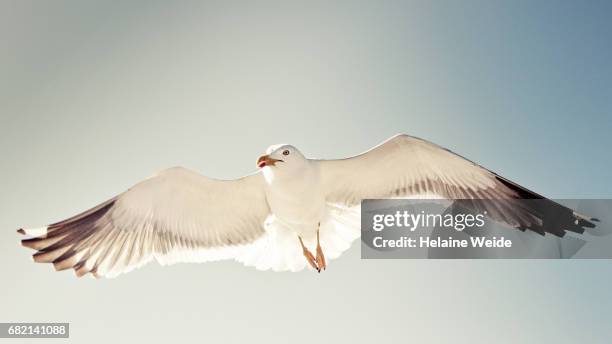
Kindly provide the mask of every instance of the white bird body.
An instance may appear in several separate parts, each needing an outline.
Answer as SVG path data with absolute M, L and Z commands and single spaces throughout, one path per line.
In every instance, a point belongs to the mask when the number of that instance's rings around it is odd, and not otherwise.
M 155 260 L 164 265 L 180 262 L 199 262 L 233 259 L 261 270 L 286 271 L 299 271 L 310 265 L 318 270 L 326 265 L 326 260 L 337 258 L 360 236 L 360 202 L 364 199 L 395 197 L 412 198 L 424 195 L 448 199 L 468 199 L 470 205 L 489 212 L 491 218 L 518 229 L 563 236 L 566 230 L 582 233 L 585 227 L 594 227 L 590 220 L 552 201 L 546 203 L 564 218 L 547 218 L 541 211 L 521 202 L 525 198 L 544 198 L 466 159 L 430 142 L 407 135 L 398 135 L 363 153 L 346 159 L 330 160 L 307 159 L 295 147 L 288 145 L 271 146 L 258 161 L 259 172 L 236 180 L 216 180 L 181 167 L 167 169 L 137 184 L 114 198 L 72 218 L 39 229 L 20 229 L 28 238 L 21 241 L 24 246 L 37 250 L 33 256 L 35 261 L 52 263 L 57 270 L 72 268 L 79 277 L 89 273 L 95 276 L 114 277 Z M 482 200 L 501 199 L 493 205 Z M 310 252 L 316 246 L 316 260 Z M 563 224 L 563 228 L 551 224 Z
M 289 168 L 275 168 L 271 166 L 265 166 L 262 170 L 265 186 L 266 198 L 272 214 L 281 222 L 297 234 L 309 240 L 316 232 L 320 222 L 326 218 L 326 207 L 325 196 L 323 192 L 318 169 L 315 163 L 303 157 L 295 152 L 294 157 L 295 163 Z

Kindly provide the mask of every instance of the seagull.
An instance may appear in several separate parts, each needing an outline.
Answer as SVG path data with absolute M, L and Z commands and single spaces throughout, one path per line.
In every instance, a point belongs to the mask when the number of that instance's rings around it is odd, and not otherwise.
M 165 265 L 181 262 L 202 262 L 232 259 L 257 269 L 277 271 L 326 270 L 329 260 L 339 257 L 360 234 L 360 204 L 363 199 L 437 197 L 452 200 L 468 200 L 471 207 L 487 211 L 489 216 L 518 230 L 530 230 L 543 235 L 547 233 L 561 237 L 568 231 L 579 233 L 594 226 L 595 219 L 588 218 L 531 191 L 481 166 L 431 142 L 401 133 L 361 154 L 349 158 L 332 160 L 308 159 L 296 147 L 287 144 L 271 145 L 257 161 L 258 172 L 235 180 L 216 180 L 182 167 L 169 168 L 137 184 L 115 197 L 74 217 L 40 228 L 17 230 L 25 235 L 21 245 L 35 250 L 33 261 L 53 264 L 56 270 L 74 269 L 76 276 L 113 277 L 140 267 L 153 260 Z M 526 205 L 516 206 L 523 199 L 541 199 L 555 211 L 555 216 Z M 485 202 L 493 199 L 499 202 Z

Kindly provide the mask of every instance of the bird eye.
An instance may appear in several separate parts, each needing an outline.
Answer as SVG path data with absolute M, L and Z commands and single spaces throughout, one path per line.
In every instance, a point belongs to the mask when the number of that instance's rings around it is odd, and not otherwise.
M 281 153 L 286 156 L 290 154 L 290 151 L 289 150 L 285 150 Z

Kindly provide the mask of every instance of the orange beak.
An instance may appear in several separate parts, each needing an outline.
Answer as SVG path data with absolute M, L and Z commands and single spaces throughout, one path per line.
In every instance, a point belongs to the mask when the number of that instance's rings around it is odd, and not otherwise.
M 275 166 L 276 163 L 280 161 L 281 162 L 283 161 L 281 160 L 280 160 L 272 158 L 268 155 L 264 155 L 260 157 L 259 157 L 257 161 L 257 166 L 260 168 L 262 168 L 266 166 Z

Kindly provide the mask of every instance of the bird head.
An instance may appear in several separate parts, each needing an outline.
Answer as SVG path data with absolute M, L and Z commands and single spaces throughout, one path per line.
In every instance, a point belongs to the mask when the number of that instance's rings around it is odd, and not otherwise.
M 261 168 L 270 167 L 277 167 L 283 165 L 289 165 L 293 164 L 297 161 L 301 161 L 305 160 L 302 154 L 294 147 L 290 145 L 284 144 L 270 146 L 266 151 L 266 154 L 259 157 L 257 161 L 257 167 Z

